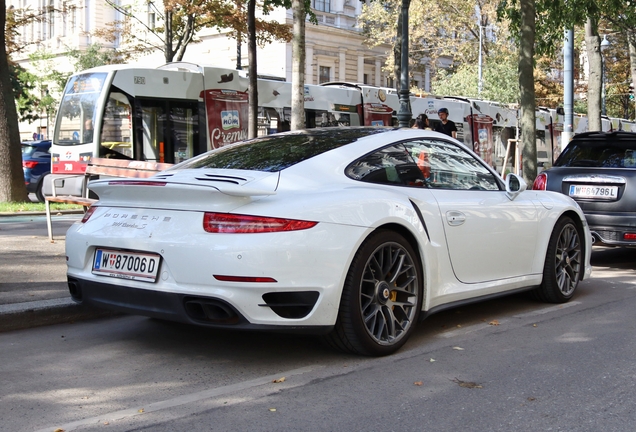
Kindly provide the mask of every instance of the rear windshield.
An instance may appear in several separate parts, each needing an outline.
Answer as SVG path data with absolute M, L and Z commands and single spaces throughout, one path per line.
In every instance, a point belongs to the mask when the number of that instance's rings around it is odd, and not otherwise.
M 22 154 L 26 156 L 28 156 L 32 154 L 35 151 L 36 147 L 34 146 L 22 144 Z
M 575 141 L 571 142 L 561 154 L 554 164 L 554 166 L 572 167 L 592 167 L 615 168 L 636 168 L 636 140 L 607 142 L 591 141 Z
M 384 128 L 330 128 L 326 129 L 315 129 L 308 131 L 286 133 L 258 138 L 237 144 L 210 151 L 200 156 L 188 160 L 174 167 L 173 169 L 214 168 L 221 169 L 235 169 L 274 172 L 282 170 L 307 159 L 336 148 L 352 143 L 360 138 L 388 130 Z

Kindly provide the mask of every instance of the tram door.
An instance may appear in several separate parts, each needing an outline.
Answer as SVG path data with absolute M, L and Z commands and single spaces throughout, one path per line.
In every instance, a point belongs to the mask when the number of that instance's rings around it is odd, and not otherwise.
M 154 161 L 162 163 L 179 163 L 205 151 L 205 144 L 201 145 L 200 132 L 199 106 L 198 101 L 169 100 L 143 99 L 139 98 L 135 102 L 135 153 L 141 155 L 141 160 Z

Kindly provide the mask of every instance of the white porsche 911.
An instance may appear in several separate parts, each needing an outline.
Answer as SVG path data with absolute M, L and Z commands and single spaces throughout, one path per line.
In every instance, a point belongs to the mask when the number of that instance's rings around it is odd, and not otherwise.
M 571 198 L 559 193 L 528 190 L 520 177 L 509 174 L 505 181 L 484 162 L 456 140 L 434 132 L 412 129 L 368 128 L 331 128 L 290 132 L 258 138 L 205 153 L 147 179 L 99 179 L 89 185 L 100 199 L 66 234 L 69 289 L 74 300 L 118 311 L 207 326 L 316 333 L 334 347 L 362 355 L 386 355 L 403 346 L 418 320 L 432 313 L 455 305 L 522 290 L 532 290 L 541 301 L 564 302 L 572 298 L 579 281 L 590 274 L 591 235 L 580 207 Z

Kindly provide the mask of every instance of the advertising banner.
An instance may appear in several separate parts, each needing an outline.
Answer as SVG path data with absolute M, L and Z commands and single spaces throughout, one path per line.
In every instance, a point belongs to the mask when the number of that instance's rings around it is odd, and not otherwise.
M 208 131 L 210 143 L 212 148 L 218 148 L 236 142 L 247 139 L 248 135 L 248 93 L 239 91 L 220 89 L 204 90 L 204 97 L 206 109 Z

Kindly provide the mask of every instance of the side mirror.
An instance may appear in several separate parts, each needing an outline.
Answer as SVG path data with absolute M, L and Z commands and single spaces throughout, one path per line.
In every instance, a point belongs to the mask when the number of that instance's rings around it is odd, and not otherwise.
M 515 174 L 509 173 L 506 177 L 505 183 L 506 191 L 506 195 L 510 200 L 514 200 L 519 194 L 527 189 L 527 184 L 522 178 Z

